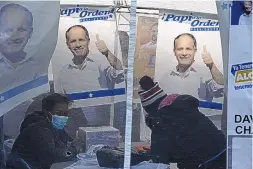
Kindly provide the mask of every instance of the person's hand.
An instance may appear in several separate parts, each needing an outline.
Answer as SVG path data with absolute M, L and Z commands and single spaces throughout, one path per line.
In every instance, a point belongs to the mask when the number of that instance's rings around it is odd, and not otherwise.
M 153 160 L 151 159 L 147 162 L 152 163 L 153 163 Z
M 76 149 L 77 153 L 83 152 L 83 148 L 85 143 L 80 139 L 79 140 L 78 130 L 76 133 L 76 137 L 71 143 L 72 146 Z
M 83 141 L 79 140 L 81 139 L 75 138 L 72 142 L 73 145 L 78 149 L 80 149 L 82 147 Z
M 96 42 L 95 43 L 97 48 L 101 53 L 105 55 L 107 53 L 108 53 L 109 50 L 104 41 L 100 39 L 99 35 L 97 33 L 96 36 Z
M 207 67 L 212 68 L 212 67 L 214 63 L 210 53 L 207 51 L 206 46 L 206 45 L 203 46 L 202 57 L 203 61 L 206 65 Z

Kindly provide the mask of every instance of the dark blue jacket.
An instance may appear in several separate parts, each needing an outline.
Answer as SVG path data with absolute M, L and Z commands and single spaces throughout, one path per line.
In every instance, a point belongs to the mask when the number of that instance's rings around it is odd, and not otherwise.
M 16 140 L 15 140 L 9 160 L 7 162 L 7 166 L 12 167 L 17 159 L 18 158 L 22 159 L 29 164 L 31 168 L 38 169 L 49 169 L 53 163 L 55 163 L 73 160 L 76 154 L 76 149 L 69 143 L 72 141 L 71 139 L 64 130 L 58 130 L 54 129 L 51 123 L 48 119 L 43 112 L 35 112 L 27 116 L 22 123 L 20 129 L 20 133 Z
M 225 169 L 226 161 L 226 141 L 224 134 L 219 130 L 216 127 L 209 118 L 199 111 L 199 100 L 189 95 L 180 95 L 171 104 L 158 109 L 160 103 L 166 96 L 156 101 L 152 104 L 144 107 L 144 108 L 148 114 L 146 121 L 147 125 L 151 128 L 152 132 L 151 141 L 151 154 L 153 161 L 167 164 L 170 163 L 177 163 L 180 169 L 195 169 L 203 163 L 202 167 L 207 167 L 219 169 L 224 168 Z M 219 154 L 220 152 L 224 152 L 219 157 L 205 164 L 204 163 Z

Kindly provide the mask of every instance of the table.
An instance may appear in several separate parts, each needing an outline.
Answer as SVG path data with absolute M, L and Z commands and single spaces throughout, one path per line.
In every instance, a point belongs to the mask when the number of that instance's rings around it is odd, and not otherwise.
M 68 162 L 56 163 L 52 165 L 53 166 L 49 169 L 62 169 L 70 166 L 75 163 L 77 162 L 75 161 L 70 161 Z M 134 147 L 138 145 L 143 145 L 147 146 L 151 145 L 149 143 L 139 142 L 132 142 L 132 147 Z M 176 164 L 171 164 L 171 169 L 177 169 Z M 124 148 L 124 143 L 120 143 L 120 146 L 118 147 Z
M 53 164 L 50 169 L 62 169 L 72 165 L 73 164 L 77 162 L 75 161 L 68 161 L 70 162 L 65 162 L 57 163 Z

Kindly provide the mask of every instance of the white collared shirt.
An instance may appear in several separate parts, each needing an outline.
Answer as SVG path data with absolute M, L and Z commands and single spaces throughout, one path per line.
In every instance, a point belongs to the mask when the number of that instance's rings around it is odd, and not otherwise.
M 35 51 L 32 49 L 27 49 L 24 51 L 26 54 L 25 58 L 21 61 L 17 63 L 14 64 L 9 61 L 5 56 L 0 53 L 0 77 L 3 74 L 5 74 L 12 71 L 19 70 L 20 67 L 22 67 L 29 62 L 34 62 L 35 58 L 34 60 Z
M 75 65 L 71 63 L 63 67 L 60 73 L 59 78 L 59 82 L 58 89 L 56 86 L 56 92 L 63 92 L 66 94 L 70 94 L 77 93 L 94 91 L 121 88 L 125 88 L 124 70 L 116 70 L 112 68 L 109 63 L 105 56 L 103 56 L 100 54 L 94 55 L 96 54 L 89 53 L 89 54 L 83 63 L 79 66 Z M 83 112 L 88 120 L 88 125 L 100 125 L 101 120 L 107 120 L 102 118 L 104 118 L 104 114 L 110 114 L 110 108 L 112 102 L 120 102 L 125 100 L 125 95 L 118 96 L 112 97 L 106 97 L 94 98 L 91 94 L 89 99 L 82 100 L 78 100 L 74 101 L 73 107 L 81 107 Z M 119 82 L 119 84 L 115 84 L 115 80 Z
M 0 55 L 0 93 L 7 91 L 9 89 L 16 87 L 25 83 L 33 80 L 39 77 L 40 76 L 38 72 L 42 72 L 41 71 L 39 67 L 40 66 L 36 66 L 37 63 L 33 57 L 29 56 L 28 55 L 25 59 L 18 63 L 16 67 L 13 67 L 7 59 L 2 55 Z
M 59 75 L 58 88 L 55 90 L 62 93 L 69 94 L 94 91 L 105 90 L 119 88 L 125 88 L 124 74 L 124 70 L 115 70 L 109 63 L 105 56 L 89 53 L 89 54 L 83 63 L 79 66 L 75 65 L 72 63 L 68 64 L 62 68 Z M 89 106 L 94 105 L 99 105 L 103 103 L 110 103 L 112 98 L 107 96 L 106 98 L 100 99 L 95 98 L 93 99 L 87 99 L 85 105 Z
M 223 85 L 218 85 L 212 78 L 210 71 L 207 67 L 201 67 L 199 66 L 195 63 L 193 63 L 191 67 L 185 72 L 183 73 L 179 73 L 176 68 L 176 67 L 173 69 L 166 72 L 161 79 L 158 79 L 161 87 L 166 93 L 171 94 L 175 93 L 182 94 L 189 94 L 201 100 L 209 101 L 210 103 L 210 98 L 208 97 L 206 92 L 215 98 L 223 94 L 219 92 L 221 91 L 219 90 L 223 88 Z M 218 93 L 216 92 L 219 91 Z
M 201 100 L 209 102 L 215 102 L 222 103 L 223 97 L 223 85 L 218 85 L 212 78 L 211 73 L 208 67 L 203 67 L 199 66 L 195 63 L 193 63 L 191 67 L 184 73 L 179 73 L 176 68 L 175 66 L 174 69 L 168 71 L 163 75 L 161 79 L 157 79 L 161 88 L 163 89 L 165 93 L 170 94 L 188 94 L 193 96 Z M 206 109 L 201 108 L 200 111 L 206 115 L 208 116 L 213 115 L 220 115 L 221 111 L 218 110 Z
M 124 74 L 123 70 L 116 70 L 112 68 L 107 60 L 105 61 L 97 56 L 93 54 L 89 54 L 82 64 L 80 65 L 76 65 L 72 63 L 69 64 L 63 67 L 61 71 L 59 76 L 59 80 L 61 87 L 62 91 L 67 94 L 87 91 L 94 90 L 98 90 L 102 88 L 110 88 L 106 78 L 113 80 L 113 78 L 117 78 L 118 76 L 123 75 L 123 80 L 124 78 Z M 105 77 L 101 75 L 105 75 L 107 77 Z M 101 56 L 99 57 L 103 57 L 105 56 Z
M 148 43 L 143 45 L 142 47 L 141 45 L 141 50 L 151 49 L 152 50 L 156 50 L 157 44 L 152 42 L 151 40 L 149 43 L 148 41 Z
M 251 13 L 248 15 L 245 13 L 241 15 L 239 19 L 239 25 L 252 25 L 252 13 Z
M 32 61 L 32 58 L 27 56 L 23 60 L 19 62 L 14 64 L 12 63 L 6 58 L 1 54 L 0 55 L 0 76 L 7 73 L 11 71 L 15 71 L 16 70 L 21 66 L 26 63 Z

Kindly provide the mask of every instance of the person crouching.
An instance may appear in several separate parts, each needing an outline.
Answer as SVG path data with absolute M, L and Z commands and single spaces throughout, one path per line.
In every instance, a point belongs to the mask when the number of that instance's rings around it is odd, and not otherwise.
M 179 169 L 226 169 L 226 141 L 225 137 L 221 131 L 217 129 L 210 119 L 200 112 L 198 108 L 199 106 L 199 100 L 189 95 L 184 95 L 174 94 L 168 95 L 160 88 L 158 83 L 153 81 L 150 77 L 144 76 L 139 80 L 140 88 L 139 93 L 144 110 L 147 112 L 146 121 L 147 126 L 152 130 L 151 139 L 151 148 L 150 153 L 153 162 L 167 164 L 176 162 Z

